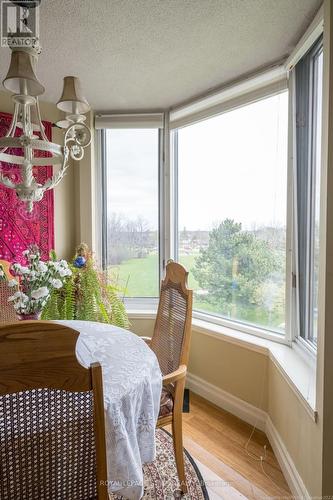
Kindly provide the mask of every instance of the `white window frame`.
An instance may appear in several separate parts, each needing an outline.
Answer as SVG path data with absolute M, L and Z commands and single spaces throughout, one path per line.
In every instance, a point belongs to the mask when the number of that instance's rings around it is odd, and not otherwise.
M 293 260 L 293 273 L 296 279 L 296 287 L 294 301 L 292 305 L 292 309 L 295 315 L 295 322 L 293 339 L 299 347 L 307 352 L 311 357 L 316 356 L 317 348 L 316 344 L 308 338 L 301 337 L 300 314 L 300 307 L 299 284 L 298 276 L 299 276 L 297 252 L 297 192 L 296 172 L 297 170 L 296 160 L 297 156 L 296 151 L 296 139 L 292 141 L 294 145 L 293 163 L 294 177 L 293 181 L 294 191 L 294 220 L 292 237 L 294 241 L 295 251 L 295 257 Z M 311 309 L 312 298 L 311 285 L 306 291 L 307 294 L 305 315 L 306 317 L 306 336 L 309 332 L 309 323 L 313 313 Z M 290 79 L 292 83 L 292 100 L 291 107 L 295 109 L 295 98 L 296 94 L 295 85 L 295 74 L 291 72 Z M 295 116 L 295 110 L 290 118 L 292 123 L 293 131 L 293 136 L 296 138 Z M 309 203 L 313 205 L 313 185 L 310 183 L 309 188 L 310 190 L 308 194 L 309 198 Z M 313 172 L 314 151 L 311 145 L 310 164 L 309 169 Z M 314 118 L 312 115 L 311 120 L 311 133 L 310 142 L 312 143 L 314 139 L 313 135 L 314 131 Z M 309 50 L 311 46 L 317 43 L 321 35 L 319 33 L 318 38 L 314 40 L 311 36 L 312 45 L 306 44 L 305 47 Z M 315 97 L 312 93 L 313 88 L 311 86 L 311 98 L 312 107 L 314 104 L 312 101 Z M 308 222 L 309 226 L 307 228 L 308 231 L 313 230 L 311 222 Z M 308 263 L 311 267 L 311 273 L 312 275 L 313 260 Z M 309 249 L 311 255 L 313 249 Z M 309 244 L 313 245 L 312 240 Z M 299 56 L 297 63 L 301 58 Z M 316 56 L 319 52 L 318 48 Z
M 166 258 L 164 239 L 165 231 L 165 198 L 164 194 L 165 176 L 165 155 L 166 133 L 165 131 L 166 119 L 165 113 L 161 112 L 155 113 L 147 112 L 138 113 L 127 113 L 99 114 L 95 116 L 96 144 L 96 163 L 98 167 L 96 174 L 97 180 L 96 187 L 102 186 L 106 186 L 105 177 L 105 168 L 102 163 L 106 161 L 105 152 L 105 131 L 108 129 L 123 129 L 152 128 L 158 129 L 159 145 L 158 186 L 158 206 L 159 214 L 158 218 L 159 222 L 158 232 L 159 254 L 159 281 L 163 275 Z M 105 214 L 105 209 L 103 205 L 103 200 L 105 196 L 105 192 L 102 188 L 102 196 L 99 189 L 96 197 L 98 205 L 96 211 L 97 221 L 101 221 L 96 224 L 97 257 L 103 268 L 105 264 L 105 253 L 103 233 L 106 227 Z M 158 297 L 125 297 L 124 301 L 127 308 L 131 310 L 138 310 L 142 311 L 146 310 L 153 311 L 157 310 Z
M 286 72 L 280 68 L 271 71 L 271 81 L 266 73 L 262 79 L 264 84 L 261 88 L 253 90 L 248 81 L 245 94 L 241 91 L 236 98 L 234 91 L 230 100 L 221 98 L 221 103 L 217 105 L 216 100 L 210 111 L 202 109 L 202 100 L 200 100 L 199 112 L 192 103 L 192 122 L 186 108 L 182 108 L 183 117 L 177 109 L 172 114 L 174 120 L 170 123 L 171 127 L 170 141 L 172 154 L 170 168 L 174 180 L 173 187 L 175 194 L 174 196 L 177 200 L 178 192 L 177 178 L 178 170 L 177 147 L 178 138 L 177 133 L 181 128 L 218 115 L 222 114 L 275 95 L 288 90 L 288 82 L 286 78 Z M 290 249 L 291 241 L 292 200 L 291 189 L 289 181 L 292 176 L 292 166 L 289 153 L 290 147 L 288 134 L 287 192 L 286 243 L 286 283 L 285 287 L 286 307 L 285 333 L 278 333 L 271 329 L 229 319 L 219 315 L 193 309 L 193 318 L 263 338 L 289 345 L 291 344 L 291 322 L 290 317 L 291 307 L 291 267 L 292 253 Z M 174 213 L 174 222 L 173 229 L 175 236 L 173 253 L 177 256 L 178 214 L 178 206 L 175 202 Z M 253 84 L 257 87 L 258 83 L 257 77 Z M 288 119 L 288 128 L 290 122 Z
M 190 119 L 187 108 L 182 107 L 181 111 L 177 109 L 163 115 L 163 127 L 160 131 L 160 158 L 159 181 L 159 213 L 160 274 L 163 275 L 166 262 L 170 259 L 175 259 L 177 247 L 177 226 L 178 216 L 177 197 L 177 166 L 175 162 L 174 131 L 175 124 L 179 125 L 184 112 L 185 124 L 190 124 Z M 208 111 L 204 109 L 203 100 L 200 98 L 200 119 L 206 118 L 241 107 L 279 93 L 287 89 L 286 71 L 280 66 L 251 79 L 246 80 L 246 84 L 241 83 L 236 85 L 233 89 L 228 88 L 215 95 L 212 102 L 212 96 L 209 96 L 209 103 L 213 102 L 214 106 Z M 193 317 L 204 321 L 208 324 L 217 324 L 238 331 L 268 339 L 285 344 L 290 344 L 290 333 L 286 323 L 286 334 L 281 334 L 261 327 L 227 319 L 216 315 L 193 310 Z M 113 114 L 96 116 L 97 130 L 107 128 L 136 128 L 133 123 L 137 124 L 136 115 Z M 126 307 L 132 312 L 153 312 L 157 310 L 158 298 L 148 297 L 127 297 L 125 301 Z M 140 113 L 139 119 L 143 124 L 150 123 L 149 113 Z M 199 120 L 195 103 L 190 103 L 191 108 L 195 113 L 194 123 Z M 290 261 L 291 257 L 287 248 L 287 269 L 291 267 Z M 286 279 L 286 304 L 289 299 L 289 287 Z M 287 213 L 290 211 L 288 194 Z M 287 215 L 287 231 L 290 217 Z M 103 150 L 98 155 L 103 158 Z M 101 139 L 97 143 L 101 148 Z M 289 176 L 289 161 L 288 163 L 288 178 Z M 99 238 L 100 243 L 103 238 Z
M 289 236 L 290 240 L 290 247 L 292 255 L 291 264 L 291 272 L 292 282 L 289 307 L 290 307 L 290 339 L 293 345 L 302 353 L 312 361 L 317 357 L 317 349 L 315 344 L 306 340 L 300 336 L 300 326 L 299 293 L 297 280 L 298 272 L 297 246 L 296 241 L 297 222 L 296 221 L 297 216 L 294 204 L 296 204 L 295 160 L 296 156 L 296 133 L 295 126 L 296 122 L 294 114 L 295 112 L 295 79 L 292 70 L 297 63 L 308 51 L 323 33 L 324 27 L 324 11 L 322 5 L 318 11 L 315 17 L 289 57 L 285 63 L 285 67 L 288 72 L 289 88 L 289 157 L 290 166 L 289 170 L 290 174 L 290 185 L 292 188 L 290 195 L 291 210 L 293 211 L 292 218 L 291 231 Z M 323 265 L 320 261 L 319 266 Z M 322 213 L 319 218 L 322 219 Z
M 162 276 L 166 262 L 176 257 L 177 233 L 177 166 L 174 160 L 175 155 L 174 144 L 175 129 L 257 101 L 288 89 L 289 94 L 287 188 L 286 255 L 286 303 L 285 307 L 286 321 L 286 334 L 279 334 L 264 328 L 254 326 L 198 311 L 193 311 L 193 317 L 198 320 L 203 320 L 206 324 L 219 325 L 229 329 L 231 336 L 233 331 L 238 331 L 291 346 L 296 345 L 303 352 L 315 357 L 315 352 L 310 344 L 299 337 L 297 290 L 295 286 L 296 262 L 294 244 L 294 185 L 293 180 L 295 137 L 293 114 L 293 79 L 289 77 L 289 72 L 323 31 L 323 10 L 322 7 L 295 49 L 283 66 L 277 66 L 221 88 L 221 89 L 186 104 L 172 109 L 163 113 L 163 132 L 161 131 L 159 195 L 160 247 L 160 272 Z M 141 315 L 156 313 L 159 298 L 126 298 L 126 304 L 131 313 Z M 99 115 L 95 118 L 100 120 L 98 128 L 104 128 L 110 116 L 113 123 L 124 123 L 128 118 L 135 121 L 137 114 L 116 113 L 111 115 Z M 149 123 L 149 120 L 155 120 L 157 114 L 148 111 L 139 115 L 139 121 Z

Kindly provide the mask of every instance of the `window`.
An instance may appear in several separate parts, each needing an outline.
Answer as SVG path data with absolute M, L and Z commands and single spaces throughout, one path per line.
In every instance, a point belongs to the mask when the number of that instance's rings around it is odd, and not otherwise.
M 228 90 L 207 98 L 207 109 L 202 102 L 170 111 L 170 123 L 163 113 L 104 115 L 97 117 L 97 128 L 101 129 L 102 217 L 102 250 L 104 266 L 110 270 L 129 298 L 141 298 L 149 300 L 132 300 L 132 306 L 150 309 L 157 303 L 162 265 L 171 255 L 189 270 L 189 283 L 194 292 L 194 313 L 199 317 L 264 336 L 273 334 L 283 342 L 293 339 L 297 330 L 300 337 L 315 346 L 317 336 L 319 247 L 322 82 L 323 61 L 322 38 L 298 62 L 293 63 L 289 96 L 285 75 L 273 76 L 270 84 L 266 79 L 260 90 L 232 93 Z M 169 165 L 169 125 L 172 129 Z M 296 151 L 289 159 L 290 168 L 288 173 L 288 151 Z M 289 327 L 297 316 L 297 329 Z M 209 115 L 210 110 L 220 114 Z M 293 124 L 291 116 L 297 117 Z
M 296 199 L 297 229 L 296 233 L 297 241 L 298 288 L 299 310 L 299 334 L 305 340 L 317 344 L 318 290 L 319 250 L 320 180 L 321 162 L 321 130 L 323 70 L 323 48 L 321 37 L 297 64 L 295 68 L 296 124 Z
M 104 159 L 102 163 L 104 183 L 105 187 L 104 192 L 103 215 L 104 219 L 103 242 L 103 256 L 104 266 L 111 270 L 119 284 L 125 291 L 126 297 L 157 297 L 159 288 L 159 128 L 113 128 L 102 131 L 102 150 L 104 154 Z
M 176 235 L 178 260 L 190 271 L 190 284 L 194 291 L 194 310 L 281 333 L 285 331 L 286 243 L 287 168 L 288 93 L 284 91 L 278 94 L 200 122 L 178 129 L 174 134 L 175 167 L 178 172 L 178 211 Z

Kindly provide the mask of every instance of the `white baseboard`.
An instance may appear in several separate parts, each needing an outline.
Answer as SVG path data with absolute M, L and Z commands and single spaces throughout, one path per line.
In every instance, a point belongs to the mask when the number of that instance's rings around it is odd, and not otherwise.
M 255 426 L 259 429 L 265 431 L 266 418 L 267 414 L 263 411 L 233 395 L 225 391 L 195 375 L 188 373 L 187 376 L 187 387 L 194 392 L 199 395 L 250 424 Z
M 307 500 L 312 499 L 304 484 L 286 447 L 268 414 L 264 411 L 248 403 L 195 375 L 188 373 L 187 378 L 187 387 L 194 392 L 220 407 L 259 429 L 265 432 L 275 454 L 285 478 L 294 497 Z
M 267 415 L 266 422 L 266 428 L 265 433 L 271 445 L 286 480 L 295 498 L 298 498 L 306 500 L 311 500 L 311 497 L 306 488 L 301 477 L 298 472 L 287 449 L 275 427 L 269 415 Z

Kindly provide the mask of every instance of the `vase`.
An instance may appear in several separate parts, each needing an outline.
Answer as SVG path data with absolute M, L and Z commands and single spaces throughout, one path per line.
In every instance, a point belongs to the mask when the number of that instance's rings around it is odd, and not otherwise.
M 18 320 L 22 321 L 25 320 L 39 320 L 41 315 L 41 311 L 35 311 L 37 312 L 29 313 L 17 313 L 17 316 Z

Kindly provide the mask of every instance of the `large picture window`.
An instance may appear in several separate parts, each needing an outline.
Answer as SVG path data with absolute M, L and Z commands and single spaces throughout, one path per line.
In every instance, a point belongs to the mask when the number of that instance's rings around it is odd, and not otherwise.
M 194 291 L 193 309 L 196 317 L 264 336 L 273 336 L 287 343 L 298 335 L 315 346 L 317 334 L 319 255 L 321 127 L 323 52 L 321 38 L 292 69 L 289 92 L 286 80 L 264 87 L 262 93 L 250 92 L 219 104 L 219 114 L 209 115 L 209 107 L 203 113 L 200 103 L 188 109 L 179 108 L 169 114 L 107 115 L 99 117 L 101 143 L 102 209 L 100 220 L 102 257 L 103 263 L 124 290 L 126 297 L 145 300 L 128 301 L 129 305 L 150 310 L 154 308 L 159 294 L 160 273 L 168 258 L 173 257 L 189 270 L 189 285 Z
M 104 191 L 104 223 L 103 234 L 104 264 L 113 274 L 116 280 L 125 291 L 126 297 L 157 297 L 159 289 L 159 136 L 159 128 L 149 129 L 142 128 L 138 129 L 125 128 L 123 129 L 107 129 L 102 132 L 102 136 L 104 159 L 103 163 Z
M 194 309 L 213 315 L 283 333 L 285 329 L 286 247 L 287 163 L 288 109 L 288 95 L 286 91 L 175 131 L 175 163 L 178 173 L 177 253 L 179 261 L 190 271 L 190 284 L 194 291 Z

